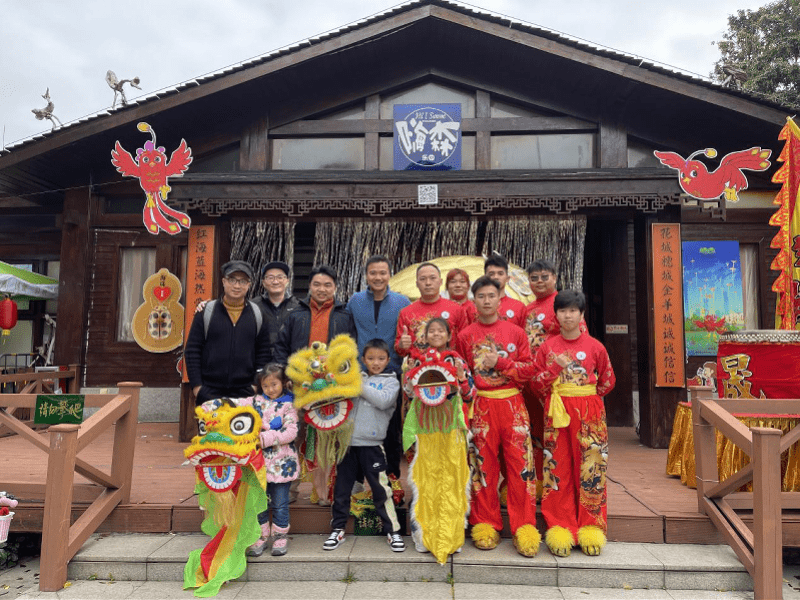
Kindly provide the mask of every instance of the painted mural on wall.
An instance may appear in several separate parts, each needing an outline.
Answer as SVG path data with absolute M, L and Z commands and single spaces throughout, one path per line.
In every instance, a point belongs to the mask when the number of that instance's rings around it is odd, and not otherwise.
M 135 159 L 121 145 L 117 140 L 112 151 L 112 163 L 123 176 L 137 178 L 146 196 L 146 202 L 143 211 L 143 222 L 148 232 L 156 236 L 161 230 L 171 235 L 179 234 L 182 227 L 189 229 L 191 222 L 189 216 L 168 206 L 166 201 L 171 188 L 168 184 L 168 178 L 181 176 L 185 173 L 192 161 L 191 150 L 183 138 L 168 160 L 163 146 L 156 146 L 156 135 L 151 126 L 143 121 L 137 124 L 138 131 L 150 133 L 152 140 L 145 142 L 144 147 L 137 149 Z
M 168 352 L 183 344 L 184 308 L 179 302 L 182 292 L 182 287 L 179 279 L 164 267 L 155 274 L 147 278 L 143 286 L 143 302 L 135 311 L 131 324 L 132 333 L 137 344 L 148 352 L 157 353 Z
M 769 169 L 771 150 L 754 147 L 746 150 L 732 152 L 723 157 L 715 170 L 709 171 L 707 165 L 694 158 L 699 155 L 715 159 L 718 153 L 715 148 L 706 148 L 695 152 L 685 159 L 675 152 L 654 151 L 654 155 L 665 165 L 679 172 L 679 183 L 683 191 L 694 198 L 705 200 L 717 199 L 724 195 L 725 200 L 729 202 L 739 202 L 738 193 L 748 188 L 748 182 L 743 170 L 762 171 Z
M 692 356 L 708 356 L 717 354 L 719 334 L 744 329 L 744 317 L 743 292 L 739 250 L 739 243 L 735 241 L 683 241 L 684 302 L 684 320 L 687 355 Z
M 394 107 L 394 170 L 461 170 L 461 104 L 398 104 Z

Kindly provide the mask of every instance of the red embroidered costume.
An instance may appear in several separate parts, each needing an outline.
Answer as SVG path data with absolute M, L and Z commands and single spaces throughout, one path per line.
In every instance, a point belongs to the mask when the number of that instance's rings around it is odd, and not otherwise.
M 557 526 L 567 528 L 575 537 L 579 528 L 586 526 L 598 526 L 605 534 L 607 530 L 606 505 L 607 429 L 603 397 L 615 386 L 615 376 L 606 350 L 602 344 L 583 331 L 577 339 L 567 340 L 560 335 L 550 337 L 539 348 L 534 361 L 536 376 L 533 381 L 534 386 L 541 395 L 546 396 L 545 405 L 543 484 L 541 507 L 548 529 Z M 549 409 L 554 400 L 554 392 L 559 393 L 570 422 L 565 427 L 555 428 Z M 573 359 L 568 366 L 562 368 L 556 361 L 556 357 L 566 352 Z
M 412 347 L 416 346 L 418 350 L 423 351 L 429 346 L 425 342 L 425 329 L 428 322 L 435 317 L 442 317 L 448 321 L 453 339 L 467 325 L 462 307 L 453 301 L 440 297 L 435 302 L 429 303 L 418 300 L 403 308 L 399 314 L 397 324 L 397 334 L 395 344 L 395 348 L 400 357 L 409 355 L 409 349 L 403 349 L 398 346 L 405 327 L 408 331 L 412 339 Z
M 501 320 L 510 322 L 518 326 L 523 327 L 526 307 L 522 302 L 506 295 L 500 299 L 500 305 L 498 309 L 498 316 Z M 474 302 L 467 300 L 462 306 L 464 311 L 467 324 L 473 323 L 477 321 L 477 309 Z M 552 309 L 552 301 L 551 303 L 551 311 Z
M 507 505 L 512 534 L 527 523 L 536 528 L 536 481 L 528 416 L 520 389 L 535 373 L 527 339 L 523 330 L 509 322 L 498 320 L 490 325 L 475 322 L 459 334 L 457 349 L 471 366 L 478 395 L 474 403 L 474 412 L 471 424 L 474 445 L 473 502 L 469 520 L 471 524 L 486 523 L 498 531 L 503 529 L 498 492 L 499 467 L 498 455 L 501 445 L 509 476 Z M 483 365 L 483 356 L 495 348 L 500 356 L 494 368 L 486 369 Z

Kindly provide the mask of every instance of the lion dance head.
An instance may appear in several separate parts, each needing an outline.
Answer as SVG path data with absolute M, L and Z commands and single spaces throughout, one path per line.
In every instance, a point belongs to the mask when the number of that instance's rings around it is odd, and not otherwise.
M 411 394 L 418 403 L 417 414 L 419 425 L 424 431 L 443 430 L 452 426 L 455 406 L 452 400 L 457 397 L 460 402 L 457 361 L 459 356 L 453 351 L 430 348 L 422 352 L 412 347 L 408 363 L 408 369 L 405 374 L 406 388 L 411 390 Z

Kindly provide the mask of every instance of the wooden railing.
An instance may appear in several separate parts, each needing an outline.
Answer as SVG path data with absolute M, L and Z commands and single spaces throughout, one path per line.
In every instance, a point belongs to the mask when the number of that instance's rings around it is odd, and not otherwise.
M 781 492 L 781 454 L 800 439 L 800 427 L 796 427 L 783 436 L 779 429 L 756 427 L 749 428 L 737 419 L 733 414 L 770 414 L 777 415 L 800 414 L 800 399 L 725 399 L 713 398 L 710 388 L 690 388 L 692 406 L 698 504 L 699 512 L 707 514 L 754 579 L 754 595 L 756 600 L 782 598 L 782 508 L 800 509 L 800 492 Z M 719 483 L 715 428 L 750 457 L 749 464 Z M 752 531 L 736 513 L 736 509 L 753 511 L 753 527 Z M 740 487 L 752 481 L 754 492 L 739 492 Z
M 44 493 L 44 512 L 39 587 L 41 591 L 56 591 L 63 588 L 67 575 L 67 564 L 86 540 L 106 518 L 117 505 L 129 502 L 138 415 L 139 389 L 143 384 L 136 382 L 118 383 L 118 394 L 93 394 L 84 396 L 85 407 L 98 407 L 97 411 L 81 424 L 62 424 L 49 427 L 49 445 L 44 436 L 36 432 L 9 413 L 6 408 L 23 407 L 35 410 L 36 394 L 0 394 L 0 423 L 18 434 L 48 455 L 46 483 L 34 484 L 13 481 L 13 466 L 9 466 L 0 483 L 0 488 L 25 496 Z M 114 436 L 111 472 L 106 473 L 77 457 L 78 453 L 114 424 Z M 73 498 L 76 494 L 95 498 L 74 524 L 70 525 Z M 74 472 L 90 480 L 95 484 L 74 484 Z M 49 373 L 60 378 L 62 373 Z

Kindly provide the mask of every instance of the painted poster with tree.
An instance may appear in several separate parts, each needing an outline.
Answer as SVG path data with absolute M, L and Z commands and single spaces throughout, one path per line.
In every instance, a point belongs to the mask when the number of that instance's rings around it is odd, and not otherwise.
M 686 348 L 688 356 L 717 356 L 719 334 L 744 329 L 744 313 L 742 280 L 740 262 L 739 243 L 735 241 L 683 241 L 684 316 Z

